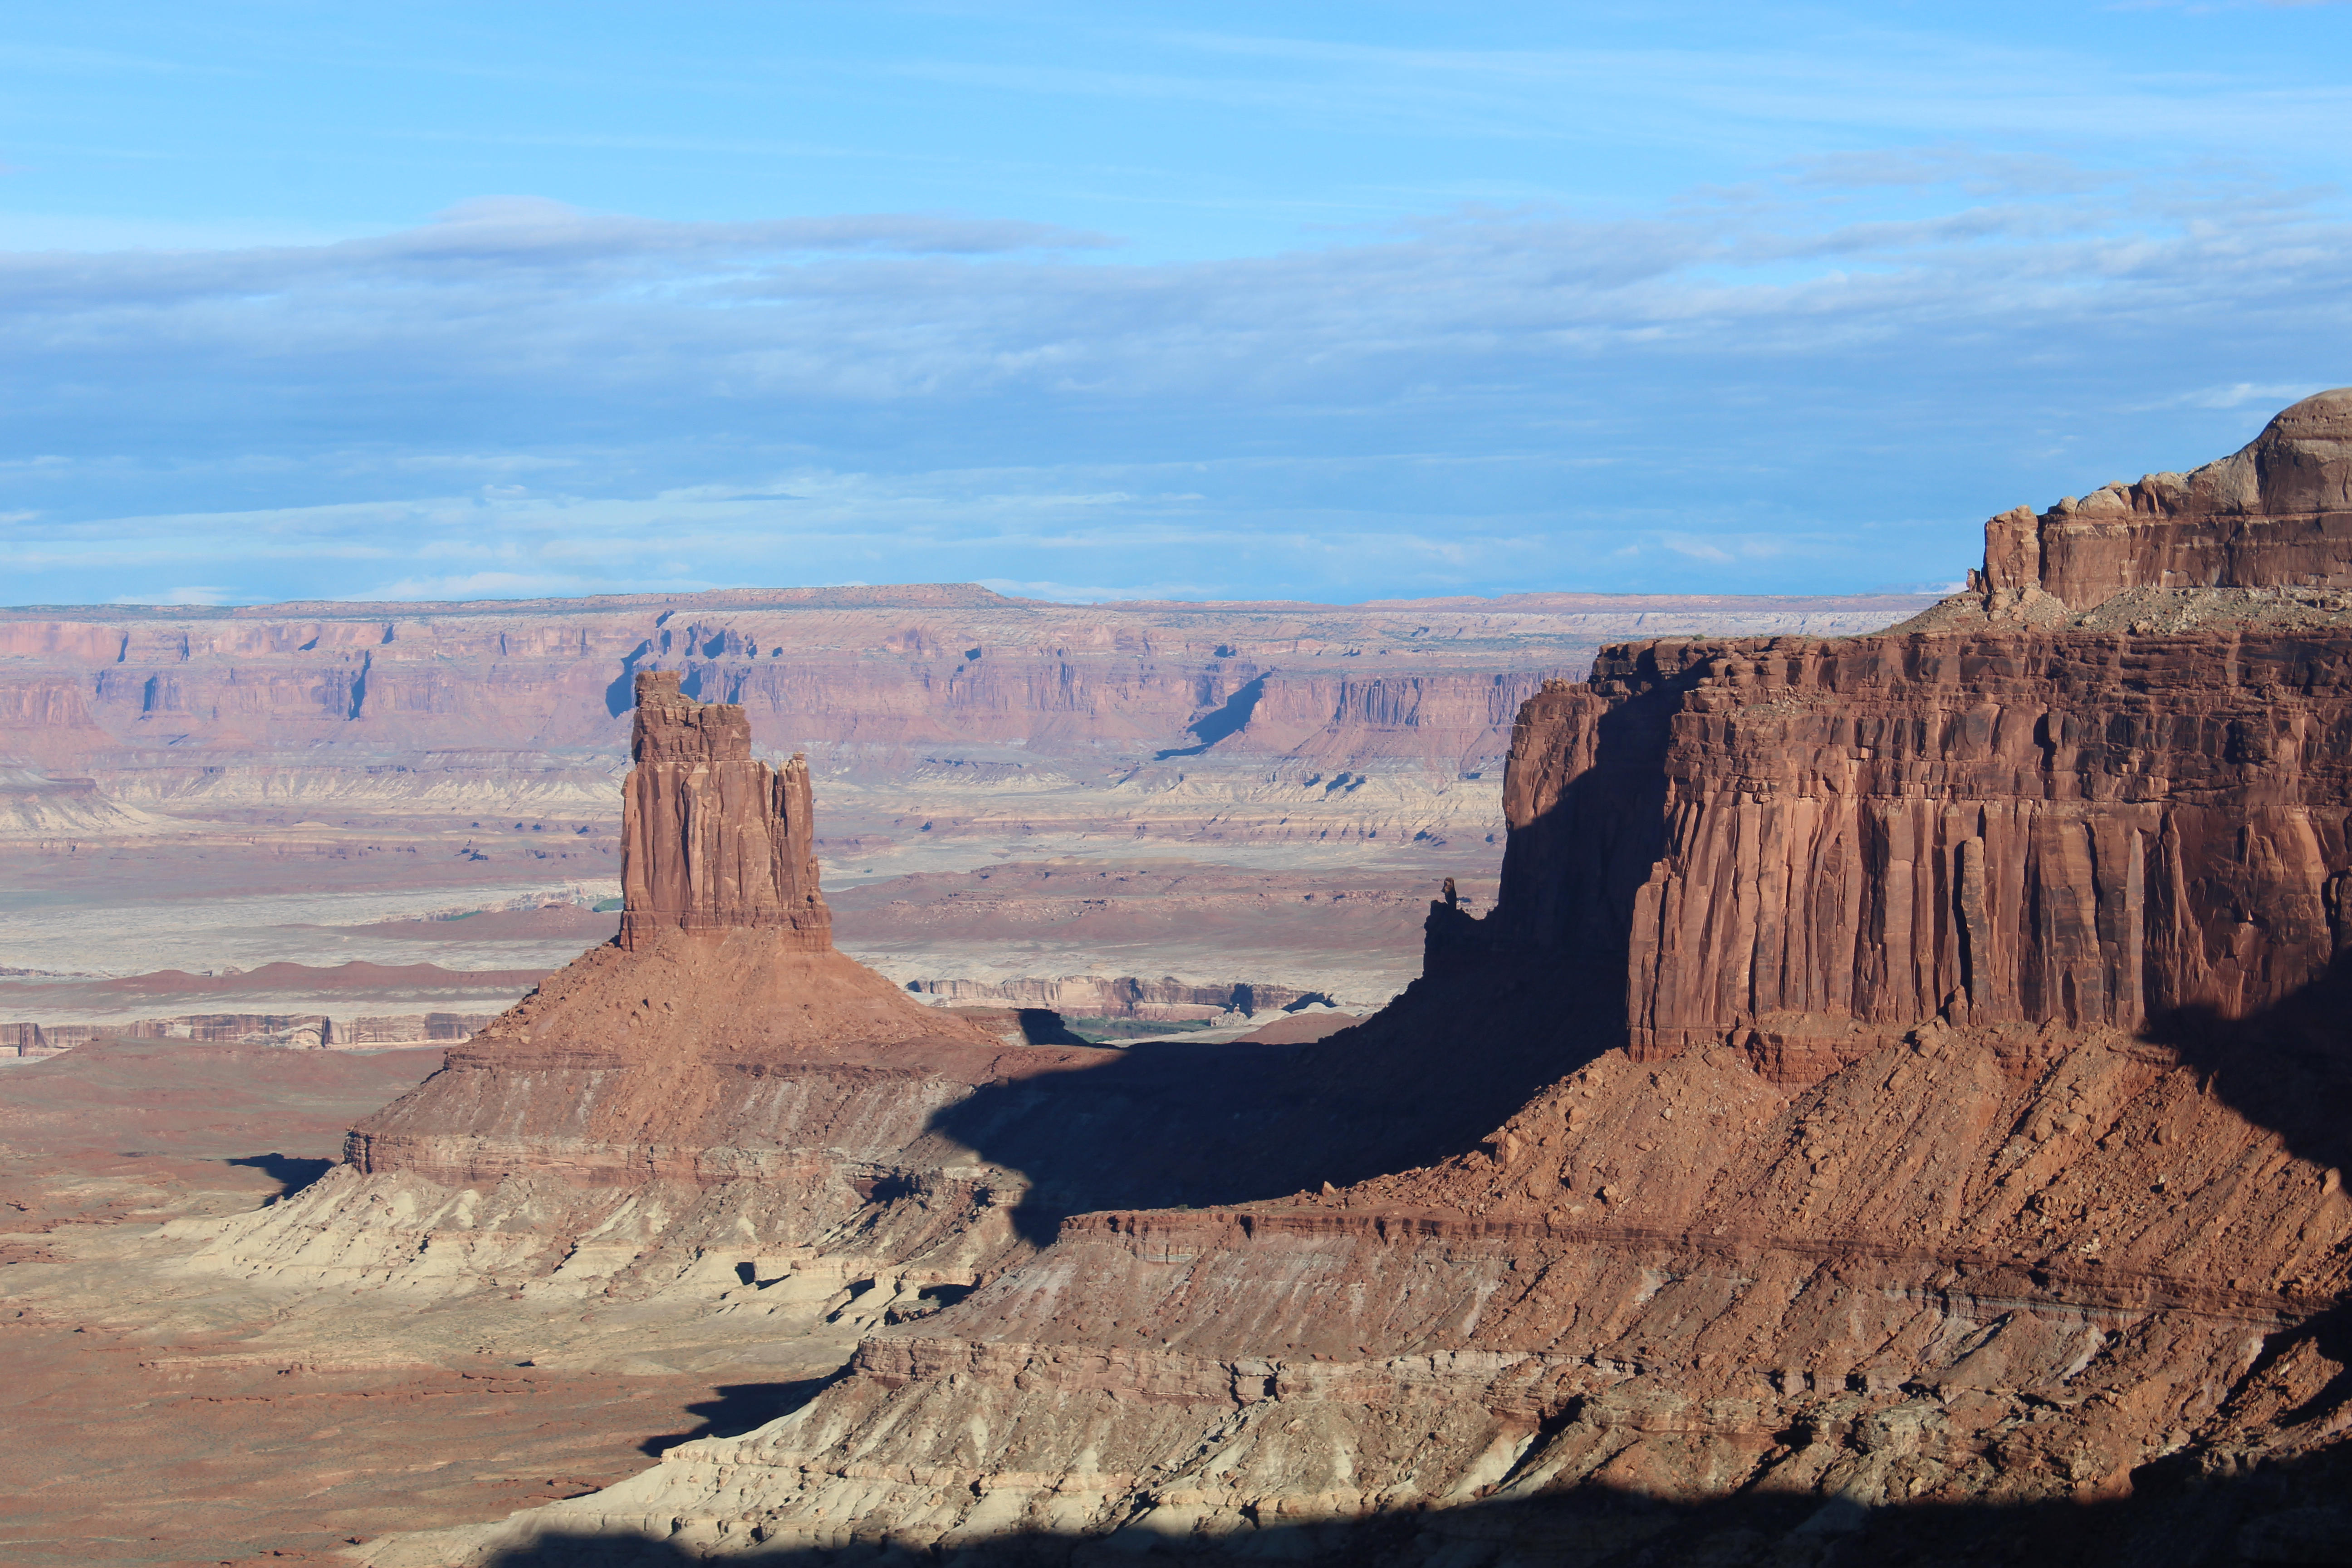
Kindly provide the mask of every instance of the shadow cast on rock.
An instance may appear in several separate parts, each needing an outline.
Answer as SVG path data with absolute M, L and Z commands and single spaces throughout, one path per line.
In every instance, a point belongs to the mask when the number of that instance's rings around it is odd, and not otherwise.
M 1512 833 L 1497 907 L 1481 920 L 1446 901 L 1431 904 L 1422 978 L 1366 1022 L 1307 1044 L 1141 1044 L 1103 1066 L 992 1083 L 934 1114 L 930 1129 L 1031 1179 L 1013 1220 L 1026 1240 L 1047 1245 L 1066 1215 L 1100 1209 L 1210 1206 L 1276 1197 L 1432 1163 L 1475 1148 L 1543 1088 L 1626 1040 L 1625 973 L 1635 897 L 1664 847 L 1662 759 L 1676 685 L 1671 679 L 1600 716 L 1591 763 Z
M 491 1568 L 680 1568 L 711 1559 L 786 1568 L 951 1564 L 956 1568 L 1068 1568 L 1154 1560 L 1203 1563 L 1284 1563 L 1322 1568 L 1500 1568 L 1504 1564 L 1573 1563 L 1581 1568 L 1879 1568 L 1884 1565 L 1954 1568 L 2032 1563 L 2049 1568 L 2228 1568 L 2246 1563 L 2352 1563 L 2352 1445 L 2339 1445 L 2313 1456 L 2198 1484 L 2151 1467 L 2130 1497 L 2109 1500 L 1879 1507 L 1800 1494 L 1743 1494 L 1703 1500 L 1672 1500 L 1591 1486 L 1534 1500 L 1309 1523 L 1268 1522 L 1218 1540 L 1129 1530 L 1113 1538 L 1023 1533 L 941 1547 L 904 1546 L 872 1539 L 830 1547 L 762 1546 L 751 1541 L 709 1552 L 635 1535 L 550 1534 L 492 1558 Z
M 685 1410 L 700 1418 L 700 1424 L 691 1431 L 649 1437 L 638 1446 L 641 1452 L 656 1458 L 677 1446 L 702 1438 L 736 1438 L 802 1408 L 825 1389 L 851 1374 L 845 1367 L 825 1375 L 785 1382 L 719 1385 L 714 1399 L 688 1405 Z
M 2295 1156 L 2340 1172 L 2352 1163 L 2352 951 L 2337 956 L 2326 973 L 2269 1007 L 2235 1018 L 2209 1006 L 2185 1006 L 2150 1022 L 2145 1037 L 2172 1048 L 2183 1062 L 2201 1071 L 2211 1092 L 2249 1120 L 2279 1132 Z
M 289 1156 L 274 1152 L 267 1154 L 226 1159 L 223 1163 L 230 1166 L 256 1169 L 279 1183 L 279 1192 L 273 1196 L 280 1199 L 290 1196 L 320 1179 L 337 1162 L 329 1159 Z
M 1011 1216 L 1024 1239 L 1047 1245 L 1066 1215 L 1104 1209 L 1204 1207 L 1271 1198 L 1432 1163 L 1475 1146 L 1543 1087 L 1615 1041 L 1578 1040 L 1556 1026 L 1518 1027 L 1476 1022 L 1475 1004 L 1522 988 L 1531 1000 L 1545 990 L 1541 978 L 1475 960 L 1419 981 L 1381 1016 L 1315 1042 L 1297 1045 L 1154 1043 L 1136 1046 L 1100 1065 L 991 1083 L 934 1113 L 929 1126 L 986 1160 L 1024 1173 L 1030 1184 Z

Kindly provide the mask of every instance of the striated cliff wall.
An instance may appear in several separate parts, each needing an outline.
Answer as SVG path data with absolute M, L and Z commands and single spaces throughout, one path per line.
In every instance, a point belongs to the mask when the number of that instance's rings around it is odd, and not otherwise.
M 1627 1035 L 1636 1055 L 1664 1055 L 1752 1033 L 1783 1072 L 1810 1073 L 1895 1039 L 1927 1019 L 2130 1026 L 2194 1007 L 2242 1017 L 2320 978 L 2352 934 L 2352 637 L 2233 632 L 2156 638 L 2035 632 L 1733 644 L 1664 644 L 1604 650 L 1590 687 L 1552 689 L 1530 700 L 1520 720 L 1508 797 L 1515 847 L 1489 939 L 1540 949 L 1584 943 L 1623 961 Z M 1593 861 L 1614 840 L 1592 827 L 1589 795 L 1624 804 L 1606 773 L 1635 760 L 1653 769 L 1646 876 L 1622 868 L 1613 885 Z
M 1531 595 L 1514 600 L 1344 606 L 1276 604 L 1064 605 L 1006 598 L 974 586 L 920 585 L 458 605 L 307 605 L 215 610 L 0 608 L 0 758 L 96 774 L 110 794 L 140 799 L 264 795 L 273 766 L 301 772 L 282 786 L 360 799 L 373 790 L 388 807 L 445 773 L 478 778 L 499 767 L 557 775 L 614 756 L 628 736 L 635 675 L 655 669 L 677 673 L 684 693 L 746 708 L 773 744 L 871 761 L 898 774 L 915 765 L 903 751 L 1005 749 L 1085 768 L 1207 749 L 1334 764 L 1371 758 L 1451 776 L 1496 763 L 1514 707 L 1549 671 L 1580 668 L 1600 641 L 1642 629 L 1857 630 L 1918 609 L 1918 599 L 1797 600 Z
M 624 788 L 622 947 L 635 950 L 649 945 L 660 931 L 714 931 L 776 927 L 814 948 L 830 947 L 830 916 L 820 893 L 814 850 L 813 798 L 806 760 L 798 754 L 778 769 L 752 758 L 750 721 L 739 706 L 699 703 L 682 695 L 676 672 L 646 672 L 636 677 L 632 771 Z

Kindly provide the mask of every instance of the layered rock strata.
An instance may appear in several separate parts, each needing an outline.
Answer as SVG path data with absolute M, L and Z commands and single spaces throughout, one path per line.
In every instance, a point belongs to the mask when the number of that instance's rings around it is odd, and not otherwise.
M 2066 610 L 2082 611 L 2135 588 L 2352 587 L 2352 389 L 2337 389 L 2304 400 L 2280 414 L 2246 448 L 2188 474 L 2158 473 L 2130 484 L 2114 483 L 2038 514 L 2021 507 L 1988 523 L 1985 563 L 1970 583 L 1994 614 L 2023 608 L 2043 595 Z
M 924 1322 L 867 1338 L 848 1377 L 760 1432 L 687 1445 L 623 1486 L 488 1530 L 370 1549 L 380 1564 L 474 1561 L 568 1532 L 648 1542 L 671 1557 L 865 1542 L 1060 1562 L 1102 1550 L 1357 1562 L 2051 1560 L 2137 1563 L 2327 1560 L 2352 1415 L 2352 1205 L 2343 1194 L 2352 985 L 2343 963 L 2352 629 L 2154 637 L 2037 627 L 1991 558 L 1975 593 L 1931 625 L 1871 639 L 1653 644 L 1605 650 L 1591 684 L 1546 689 L 1519 716 L 1504 793 L 1511 834 L 1498 906 L 1482 921 L 1445 900 L 1431 908 L 1427 973 L 1386 1014 L 1290 1058 L 1348 1110 L 1375 1100 L 1438 1113 L 1463 1078 L 1543 1078 L 1488 1134 L 1412 1169 L 1206 1212 L 1107 1211 L 1067 1218 L 1053 1245 Z M 2219 560 L 2197 593 L 2257 593 L 2348 569 L 2341 553 L 2280 554 L 2295 517 L 2324 538 L 2352 398 L 2336 393 L 2290 410 L 2248 451 L 2238 501 L 2108 540 L 2112 582 Z
M 996 1032 L 915 1002 L 896 984 L 835 951 L 813 854 L 809 778 L 798 759 L 778 771 L 754 759 L 742 710 L 684 698 L 675 673 L 641 675 L 626 794 L 621 933 L 545 980 L 531 994 L 451 1050 L 440 1073 L 351 1131 L 343 1165 L 297 1200 L 232 1230 L 208 1255 L 212 1265 L 289 1278 L 341 1278 L 455 1290 L 531 1279 L 604 1287 L 634 1270 L 676 1279 L 723 1236 L 728 1279 L 739 1261 L 801 1247 L 864 1205 L 876 1179 L 916 1180 L 897 1163 L 940 1106 L 1006 1076 L 1049 1071 L 1091 1056 L 1008 1047 Z M 936 1159 L 927 1173 L 950 1189 L 942 1205 L 962 1217 L 989 1204 L 976 1167 L 942 1178 Z M 388 1194 L 404 1220 L 382 1224 Z
M 1771 1074 L 1802 1079 L 1894 1041 L 1927 1019 L 2133 1028 L 2195 1007 L 2242 1017 L 2319 980 L 2351 938 L 2352 639 L 2305 635 L 2136 637 L 2022 633 L 1817 643 L 1684 644 L 1608 650 L 1590 688 L 1542 693 L 1523 712 L 1518 743 L 1531 756 L 1571 755 L 1609 746 L 1608 724 L 1627 708 L 1658 704 L 1668 721 L 1643 738 L 1664 788 L 1653 862 L 1624 912 L 1626 1025 L 1637 1058 L 1742 1038 Z M 1540 950 L 1586 939 L 1535 892 L 1559 877 L 1540 862 L 1507 877 L 1496 938 Z M 1528 771 L 1512 813 L 1530 834 L 1589 853 L 1575 834 L 1572 782 Z
M 681 692 L 681 677 L 675 671 L 641 673 L 636 679 L 631 770 L 624 788 L 622 948 L 634 952 L 653 946 L 658 935 L 671 930 L 698 932 L 775 929 L 813 952 L 830 949 L 830 917 L 818 889 L 812 791 L 806 758 L 797 753 L 779 770 L 752 758 L 750 721 L 740 706 L 699 703 Z

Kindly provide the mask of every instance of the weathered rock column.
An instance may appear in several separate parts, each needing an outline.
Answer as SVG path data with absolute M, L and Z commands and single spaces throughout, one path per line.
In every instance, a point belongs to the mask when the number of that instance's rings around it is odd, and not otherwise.
M 703 704 L 683 694 L 677 672 L 646 672 L 637 675 L 632 771 L 625 786 L 622 881 L 625 910 L 618 941 L 624 949 L 641 950 L 664 931 L 718 932 L 740 929 L 772 929 L 795 933 L 810 950 L 830 950 L 830 913 L 822 898 L 813 845 L 813 795 L 805 758 L 798 754 L 778 770 L 751 757 L 749 717 L 738 704 Z

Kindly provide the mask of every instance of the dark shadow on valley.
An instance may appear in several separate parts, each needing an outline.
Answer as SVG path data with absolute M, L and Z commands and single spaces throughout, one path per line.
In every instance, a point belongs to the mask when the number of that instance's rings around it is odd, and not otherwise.
M 2339 1185 L 2352 1162 L 2352 947 L 2346 948 L 2325 974 L 2272 1006 L 2241 1017 L 2231 1017 L 2210 1006 L 2179 1007 L 2151 1024 L 2143 1037 L 2171 1047 L 2184 1063 L 2202 1074 L 2207 1089 L 2250 1121 L 2275 1131 L 2296 1157 L 2334 1172 Z M 2298 1324 L 2271 1336 L 2256 1367 L 2273 1362 L 2305 1342 L 2346 1369 L 2305 1407 L 2284 1417 L 2291 1426 L 2352 1399 L 2352 1302 L 2339 1301 Z M 2348 1545 L 2336 1562 L 2352 1563 L 2352 1545 Z
M 781 1568 L 847 1568 L 853 1564 L 954 1564 L 956 1568 L 1056 1568 L 1155 1560 L 1206 1563 L 1276 1562 L 1321 1568 L 1479 1568 L 1559 1563 L 1589 1568 L 2230 1568 L 2242 1563 L 2352 1563 L 2352 1445 L 2339 1444 L 2312 1457 L 2199 1482 L 2186 1466 L 2159 1461 L 2137 1472 L 2132 1495 L 2113 1500 L 1867 1507 L 1813 1496 L 1746 1495 L 1700 1501 L 1665 1500 L 1590 1486 L 1541 1498 L 1310 1524 L 1267 1523 L 1217 1541 L 1130 1532 L 1118 1539 L 1025 1533 L 933 1549 L 868 1540 L 841 1546 L 768 1548 L 729 1541 L 723 1561 Z M 711 1560 L 699 1552 L 642 1538 L 556 1533 L 490 1559 L 489 1568 L 676 1568 Z
M 715 1399 L 687 1405 L 687 1412 L 700 1418 L 699 1425 L 688 1432 L 650 1436 L 638 1446 L 641 1452 L 656 1458 L 680 1445 L 703 1438 L 737 1438 L 803 1407 L 826 1388 L 850 1375 L 846 1366 L 826 1375 L 785 1382 L 719 1385 Z
M 1154 757 L 1155 762 L 1200 755 L 1223 740 L 1245 728 L 1263 695 L 1269 672 L 1262 673 L 1239 688 L 1218 708 L 1186 727 L 1198 742 L 1192 746 L 1159 751 Z
M 253 1168 L 280 1184 L 276 1198 L 281 1199 L 294 1194 L 321 1178 L 337 1162 L 329 1159 L 289 1156 L 274 1152 L 267 1154 L 231 1158 L 222 1162 L 229 1166 Z
M 1106 1209 L 1213 1206 L 1271 1198 L 1433 1163 L 1476 1147 L 1542 1089 L 1626 1039 L 1625 958 L 1635 896 L 1664 848 L 1664 758 L 1671 705 L 1685 679 L 1665 681 L 1597 718 L 1594 761 L 1534 820 L 1512 830 L 1500 898 L 1483 920 L 1443 900 L 1430 906 L 1423 976 L 1372 1019 L 1307 1045 L 1143 1043 L 1105 1065 L 990 1084 L 935 1114 L 929 1125 L 991 1162 L 1023 1171 L 1033 1184 L 1012 1217 L 1024 1238 L 1046 1245 L 1066 1215 Z
M 2183 1062 L 2202 1073 L 2207 1089 L 2246 1119 L 2277 1132 L 2298 1158 L 2341 1172 L 2352 1163 L 2352 949 L 2346 950 L 2321 978 L 2298 989 L 2275 1005 L 2242 1017 L 2229 1017 L 2212 1007 L 2191 1005 L 2174 1010 L 2151 1023 L 2144 1037 L 2172 1048 Z

